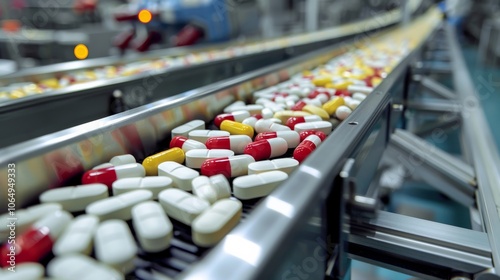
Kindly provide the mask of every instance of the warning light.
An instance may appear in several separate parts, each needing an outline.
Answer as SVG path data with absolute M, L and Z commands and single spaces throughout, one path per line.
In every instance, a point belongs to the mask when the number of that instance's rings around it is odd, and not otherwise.
M 150 11 L 142 9 L 138 14 L 138 18 L 140 22 L 145 24 L 150 22 L 152 19 L 152 15 Z
M 82 60 L 87 58 L 89 53 L 88 48 L 86 45 L 82 44 L 78 44 L 74 49 L 74 54 L 77 59 L 81 59 Z

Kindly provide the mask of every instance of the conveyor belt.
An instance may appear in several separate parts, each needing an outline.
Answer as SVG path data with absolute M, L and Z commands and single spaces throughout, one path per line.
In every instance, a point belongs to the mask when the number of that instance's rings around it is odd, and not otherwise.
M 342 188 L 333 184 L 346 159 L 354 154 L 377 125 L 378 120 L 389 113 L 391 99 L 395 93 L 388 90 L 404 77 L 403 72 L 417 54 L 423 42 L 439 22 L 439 15 L 434 9 L 418 21 L 422 32 L 418 45 L 368 97 L 291 176 L 287 181 L 253 209 L 253 202 L 244 204 L 244 221 L 220 244 L 207 252 L 191 244 L 188 231 L 181 225 L 177 225 L 173 246 L 166 255 L 140 254 L 137 263 L 138 269 L 129 277 L 141 279 L 151 279 L 153 269 L 172 277 L 183 270 L 187 273 L 180 277 L 195 279 L 202 274 L 205 279 L 270 279 L 279 277 L 287 268 L 289 257 L 295 258 L 292 263 L 303 261 L 302 255 L 291 252 L 308 252 L 314 237 L 326 239 L 328 244 L 337 241 L 331 221 L 342 223 L 342 215 L 333 210 L 343 208 L 327 199 L 333 193 L 338 201 L 343 201 Z M 43 190 L 76 182 L 83 171 L 108 160 L 116 154 L 133 153 L 139 160 L 164 147 L 172 128 L 191 119 L 210 120 L 226 106 L 236 99 L 249 100 L 250 94 L 259 89 L 274 85 L 302 71 L 324 63 L 330 59 L 346 51 L 345 45 L 337 45 L 231 79 L 164 99 L 126 112 L 78 126 L 5 148 L 0 150 L 0 178 L 7 178 L 7 164 L 15 162 L 17 175 L 16 199 L 19 207 L 31 204 Z M 323 274 L 324 258 L 315 273 Z M 128 142 L 131 138 L 140 139 L 138 143 Z M 7 191 L 6 185 L 2 185 L 2 194 Z M 312 244 L 313 249 L 321 246 L 317 244 Z M 197 266 L 187 265 L 197 261 Z M 331 253 L 328 247 L 323 253 Z M 341 148 L 338 143 L 346 143 Z
M 242 54 L 236 55 L 237 51 L 229 52 L 233 55 L 227 58 L 228 52 L 222 50 L 208 51 L 208 53 L 223 52 L 225 55 L 216 60 L 183 66 L 176 66 L 145 71 L 129 76 L 88 82 L 8 101 L 0 102 L 0 126 L 10 132 L 0 139 L 0 148 L 110 115 L 110 104 L 114 90 L 121 90 L 126 104 L 132 108 L 218 81 L 272 64 L 349 39 L 370 36 L 373 32 L 393 25 L 400 20 L 400 10 L 378 15 L 371 19 L 317 32 L 250 44 Z M 137 62 L 137 57 L 126 60 L 104 59 L 58 64 L 37 69 L 33 69 L 0 78 L 0 85 L 15 82 L 38 82 L 42 80 L 82 69 L 87 69 L 99 66 Z M 142 59 L 157 59 L 192 51 L 191 49 L 178 49 L 153 53 Z M 414 11 L 419 5 L 421 1 L 412 1 Z M 197 53 L 202 50 L 194 49 Z

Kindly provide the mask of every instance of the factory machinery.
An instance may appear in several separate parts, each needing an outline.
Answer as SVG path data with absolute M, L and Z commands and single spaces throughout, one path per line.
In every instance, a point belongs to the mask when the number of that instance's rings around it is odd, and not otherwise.
M 355 259 L 427 279 L 500 279 L 500 188 L 499 157 L 459 47 L 455 30 L 442 21 L 440 12 L 432 8 L 408 25 L 417 24 L 416 44 L 346 119 L 339 123 L 326 139 L 290 176 L 286 181 L 266 197 L 243 202 L 243 219 L 218 245 L 209 249 L 196 246 L 191 241 L 189 228 L 176 224 L 171 246 L 166 252 L 159 254 L 139 253 L 133 270 L 126 279 L 341 279 L 349 277 L 350 260 Z M 17 207 L 33 205 L 39 195 L 45 189 L 79 184 L 82 172 L 119 154 L 130 153 L 140 160 L 167 147 L 172 129 L 193 119 L 209 121 L 235 100 L 250 100 L 254 92 L 277 84 L 326 62 L 370 40 L 405 32 L 404 26 L 345 38 L 325 48 L 199 88 L 183 92 L 155 93 L 156 101 L 127 111 L 2 148 L 0 152 L 1 193 L 7 193 L 7 165 L 13 163 L 16 167 L 16 195 Z M 470 209 L 472 229 L 465 229 L 385 211 L 380 198 L 383 194 L 377 183 L 380 161 L 383 156 L 385 161 L 400 165 L 450 198 Z M 98 84 L 88 84 L 67 95 L 54 93 L 17 102 L 16 106 L 64 100 L 67 114 L 75 114 L 79 110 L 92 110 L 100 105 L 93 101 L 92 106 L 78 103 L 91 95 L 98 96 L 92 87 Z M 460 129 L 463 156 L 452 156 L 420 138 L 458 125 Z M 132 82 L 128 80 L 101 88 L 111 91 Z M 204 71 L 218 63 L 222 66 L 226 61 L 208 63 Z M 433 98 L 422 98 L 422 90 L 432 94 Z M 6 135 L 15 133 L 14 127 L 7 126 Z M 453 90 L 443 85 L 444 81 L 451 81 Z M 67 115 L 57 110 L 59 120 Z M 6 205 L 6 196 L 1 195 L 2 205 Z M 412 112 L 413 119 L 406 118 Z

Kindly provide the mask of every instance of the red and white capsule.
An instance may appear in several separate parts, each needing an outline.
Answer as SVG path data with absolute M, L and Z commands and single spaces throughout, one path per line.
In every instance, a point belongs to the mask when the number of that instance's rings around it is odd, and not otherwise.
M 22 234 L 18 236 L 11 242 L 7 242 L 1 247 L 0 266 L 11 266 L 11 262 L 15 263 L 37 262 L 49 253 L 50 253 L 55 242 L 72 219 L 72 215 L 66 211 L 58 210 L 46 215 L 36 222 L 26 231 Z
M 244 150 L 247 145 L 253 141 L 249 136 L 245 135 L 230 135 L 232 136 L 213 137 L 209 138 L 206 143 L 206 147 L 209 149 L 227 149 L 232 150 L 236 154 L 242 154 Z
M 238 155 L 230 157 L 226 157 L 210 159 L 206 160 L 202 165 L 200 169 L 200 173 L 205 176 L 213 176 L 218 174 L 222 174 L 227 178 L 242 176 L 248 174 L 248 165 L 251 163 L 256 162 L 252 156 L 244 154 L 245 155 Z
M 305 101 L 301 100 L 294 104 L 290 109 L 293 111 L 302 111 L 303 108 L 307 105 L 308 105 Z
M 177 136 L 173 137 L 170 143 L 170 148 L 174 148 L 175 147 L 180 148 L 185 152 L 195 149 L 206 149 L 206 145 L 200 142 L 195 140 L 189 139 L 187 137 L 181 136 Z
M 300 141 L 300 142 L 304 141 L 304 139 L 311 135 L 317 135 L 319 138 L 320 136 L 321 141 L 324 141 L 327 136 L 326 134 L 321 131 L 313 130 L 307 130 L 299 133 Z
M 293 154 L 293 158 L 300 162 L 304 160 L 320 145 L 322 141 L 319 136 L 315 135 L 310 135 L 303 140 L 295 149 Z
M 254 139 L 254 141 L 257 141 L 266 139 L 270 139 L 279 137 L 282 138 L 287 142 L 288 148 L 294 148 L 298 146 L 300 142 L 300 137 L 298 132 L 294 131 L 279 131 L 275 132 L 267 132 L 259 133 Z
M 89 184 L 100 183 L 104 184 L 108 186 L 108 188 L 112 188 L 112 183 L 119 179 L 138 177 L 145 177 L 145 169 L 141 164 L 135 163 L 122 165 L 104 168 L 100 169 L 90 170 L 84 173 L 82 177 L 82 184 Z
M 247 145 L 244 150 L 244 153 L 252 156 L 256 161 L 268 159 L 277 157 L 282 155 L 286 153 L 288 149 L 288 145 L 285 139 L 281 138 L 273 138 L 271 139 L 264 139 L 259 141 L 253 142 Z
M 250 113 L 248 111 L 244 110 L 239 110 L 241 111 L 235 111 L 230 113 L 220 114 L 216 116 L 214 120 L 214 124 L 218 127 L 220 127 L 220 124 L 225 120 L 229 120 L 238 122 L 242 122 L 246 118 L 250 117 Z
M 310 122 L 322 121 L 322 119 L 320 116 L 314 115 L 307 115 L 309 116 L 293 117 L 289 118 L 286 123 L 286 124 L 289 128 L 293 130 L 296 124 Z

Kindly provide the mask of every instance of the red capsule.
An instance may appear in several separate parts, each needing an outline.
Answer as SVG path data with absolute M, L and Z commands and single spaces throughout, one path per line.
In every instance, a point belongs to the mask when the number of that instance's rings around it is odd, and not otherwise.
M 263 160 L 280 156 L 286 153 L 288 149 L 288 145 L 285 139 L 281 138 L 273 138 L 271 139 L 266 139 L 254 142 L 247 145 L 244 150 L 244 153 L 252 156 L 256 161 Z
M 218 174 L 222 174 L 227 178 L 236 177 L 248 174 L 248 164 L 255 162 L 254 157 L 247 155 L 237 155 L 237 156 L 218 158 L 208 159 L 204 161 L 200 169 L 200 173 L 205 176 L 213 176 Z
M 317 135 L 310 135 L 302 141 L 295 149 L 293 154 L 293 158 L 300 162 L 304 160 L 319 146 L 322 141 Z
M 245 119 L 249 117 L 250 117 L 250 113 L 247 111 L 243 110 L 241 111 L 237 111 L 230 113 L 221 114 L 216 116 L 214 120 L 214 124 L 218 127 L 220 127 L 220 124 L 225 120 L 229 120 L 238 122 L 242 122 Z
M 309 136 L 312 135 L 317 135 L 319 138 L 320 136 L 321 141 L 324 141 L 327 135 L 321 131 L 311 130 L 306 130 L 308 131 L 303 131 L 299 133 L 300 139 L 301 142 Z
M 349 96 L 350 98 L 351 94 L 347 89 L 343 89 L 345 90 L 336 90 L 335 94 L 333 95 L 338 96 Z
M 232 135 L 230 136 L 226 136 L 210 137 L 206 142 L 206 147 L 209 149 L 227 149 L 232 150 L 235 154 L 239 154 L 243 153 L 244 149 L 248 144 L 252 142 L 252 140 L 249 136 L 245 135 Z
M 114 181 L 124 178 L 141 177 L 145 177 L 145 171 L 144 167 L 140 164 L 136 163 L 128 164 L 110 167 L 100 169 L 90 170 L 84 173 L 82 177 L 82 184 L 86 184 L 101 183 L 107 185 L 110 189 Z
M 322 120 L 322 118 L 316 115 L 308 115 L 310 116 L 295 117 L 291 117 L 286 121 L 286 125 L 291 129 L 293 130 L 296 124 L 307 122 L 323 121 Z
M 324 90 L 315 89 L 317 90 L 314 90 L 310 93 L 309 93 L 307 97 L 311 99 L 313 99 L 320 95 L 325 95 L 329 98 L 328 99 L 331 97 L 328 91 Z
M 300 111 L 308 104 L 302 100 L 301 100 L 299 101 L 298 101 L 295 105 L 291 107 L 291 110 L 296 111 Z

